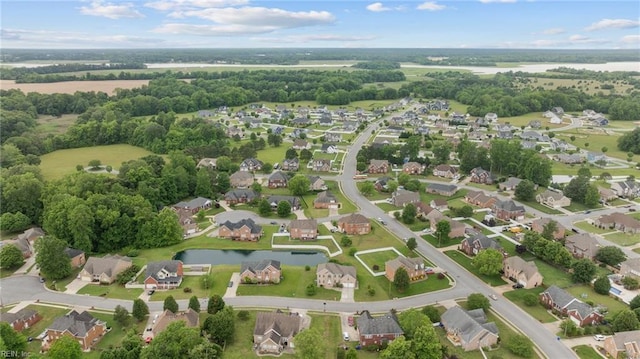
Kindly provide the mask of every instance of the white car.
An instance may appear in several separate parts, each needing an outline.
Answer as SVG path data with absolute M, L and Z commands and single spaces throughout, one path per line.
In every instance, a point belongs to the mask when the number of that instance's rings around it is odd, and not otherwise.
M 597 333 L 594 337 L 595 340 L 598 341 L 604 341 L 606 339 L 604 335 L 598 334 Z
M 498 299 L 496 295 L 494 294 L 490 294 L 489 296 L 492 300 L 496 300 Z

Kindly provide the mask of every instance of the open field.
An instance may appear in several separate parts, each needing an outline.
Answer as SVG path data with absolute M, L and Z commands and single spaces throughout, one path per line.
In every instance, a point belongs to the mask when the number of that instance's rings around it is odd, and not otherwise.
M 548 313 L 546 309 L 538 302 L 537 302 L 535 306 L 527 306 L 524 302 L 524 298 L 526 294 L 531 293 L 535 294 L 536 298 L 540 293 L 544 291 L 544 288 L 540 287 L 529 289 L 520 289 L 509 291 L 503 293 L 504 297 L 508 298 L 509 300 L 520 307 L 524 311 L 536 319 L 543 323 L 553 322 L 557 320 L 555 317 Z
M 309 271 L 305 271 L 305 267 L 299 266 L 290 266 L 282 265 L 282 279 L 280 283 L 276 284 L 263 285 L 251 284 L 240 284 L 237 290 L 237 295 L 254 296 L 262 295 L 265 296 L 271 296 L 301 298 L 329 300 L 339 300 L 341 295 L 339 291 L 317 287 L 315 296 L 306 296 L 306 287 L 310 284 L 314 284 L 316 277 L 316 272 L 315 267 L 311 267 Z
M 150 80 L 117 80 L 95 81 L 74 81 L 47 83 L 22 83 L 16 84 L 14 80 L 0 80 L 0 86 L 3 90 L 14 89 L 19 89 L 25 93 L 36 92 L 46 94 L 60 93 L 73 94 L 78 91 L 83 92 L 88 92 L 93 91 L 100 92 L 104 92 L 110 95 L 114 94 L 117 88 L 128 89 L 137 88 L 148 84 Z M 118 73 L 123 70 L 117 70 Z
M 547 90 L 553 90 L 561 87 L 574 88 L 580 91 L 593 95 L 601 92 L 607 95 L 614 93 L 620 94 L 624 94 L 628 89 L 632 89 L 633 87 L 626 83 L 615 83 L 611 81 L 582 80 L 578 79 L 538 78 L 529 78 L 531 82 L 527 84 L 518 83 L 517 88 L 534 88 L 541 87 Z M 600 86 L 605 85 L 614 85 L 614 89 L 601 89 Z
M 121 144 L 117 145 L 99 146 L 59 150 L 41 156 L 41 162 L 40 166 L 44 178 L 49 180 L 58 179 L 68 174 L 76 172 L 76 165 L 80 164 L 86 167 L 91 160 L 97 159 L 101 161 L 102 165 L 111 165 L 115 171 L 120 167 L 121 163 L 129 160 L 136 159 L 149 155 L 151 152 L 141 148 L 129 145 Z
M 521 126 L 527 126 L 531 121 L 535 120 L 539 120 L 543 130 L 547 127 L 552 128 L 557 128 L 565 126 L 571 123 L 567 120 L 562 124 L 553 124 L 549 123 L 549 119 L 543 117 L 541 112 L 534 112 L 523 115 L 511 117 L 502 117 L 498 119 L 498 123 L 508 123 L 518 128 L 521 128 Z
M 278 147 L 274 147 L 268 146 L 264 149 L 257 152 L 257 159 L 258 159 L 266 163 L 269 163 L 273 165 L 276 163 L 281 163 L 285 158 L 285 154 L 288 148 L 290 147 L 288 143 L 284 143 Z
M 49 134 L 61 134 L 66 132 L 67 128 L 74 124 L 79 115 L 75 114 L 64 114 L 59 117 L 51 116 L 40 115 L 37 120 L 37 124 L 36 131 L 41 134 L 45 136 Z

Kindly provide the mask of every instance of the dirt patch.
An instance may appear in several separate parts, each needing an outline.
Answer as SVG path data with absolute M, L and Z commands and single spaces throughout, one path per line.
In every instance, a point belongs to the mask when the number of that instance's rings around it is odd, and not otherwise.
M 77 91 L 84 92 L 96 91 L 97 92 L 104 92 L 110 95 L 114 94 L 116 88 L 129 89 L 140 87 L 143 85 L 148 85 L 149 80 L 119 80 L 97 81 L 73 81 L 49 83 L 22 83 L 16 84 L 14 80 L 0 80 L 0 89 L 4 90 L 13 89 L 19 89 L 26 93 L 35 92 L 46 94 L 60 93 L 73 94 Z

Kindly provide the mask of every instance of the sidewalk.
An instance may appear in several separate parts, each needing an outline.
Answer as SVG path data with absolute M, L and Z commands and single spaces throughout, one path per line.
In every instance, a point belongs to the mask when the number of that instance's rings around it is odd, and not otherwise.
M 33 255 L 26 259 L 25 263 L 18 269 L 14 272 L 14 275 L 26 274 L 30 274 L 33 273 L 33 269 L 31 272 L 27 272 L 31 266 L 34 266 L 33 268 L 35 269 L 35 253 L 33 253 Z M 37 275 L 37 270 L 36 272 L 32 275 Z

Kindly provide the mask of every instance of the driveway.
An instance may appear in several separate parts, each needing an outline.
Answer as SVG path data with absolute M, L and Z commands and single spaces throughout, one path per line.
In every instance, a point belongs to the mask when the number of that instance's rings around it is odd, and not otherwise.
M 236 296 L 236 292 L 239 285 L 241 278 L 240 279 L 240 274 L 241 273 L 237 272 L 232 274 L 230 281 L 234 284 L 231 287 L 227 287 L 226 291 L 223 297 L 225 299 L 234 297 Z
M 341 334 L 340 334 L 342 337 L 344 332 L 348 333 L 350 340 L 348 341 L 359 341 L 359 335 L 354 325 L 353 327 L 348 325 L 348 317 L 352 316 L 355 314 L 353 313 L 340 313 L 339 316 L 340 316 L 341 326 Z M 355 317 L 354 320 L 355 322 Z
M 344 287 L 340 289 L 342 293 L 340 301 L 342 302 L 353 303 L 355 302 L 354 295 L 355 288 L 353 287 Z
M 90 283 L 86 281 L 82 281 L 82 280 L 76 278 L 67 285 L 64 293 L 71 294 L 75 294 L 82 288 Z

